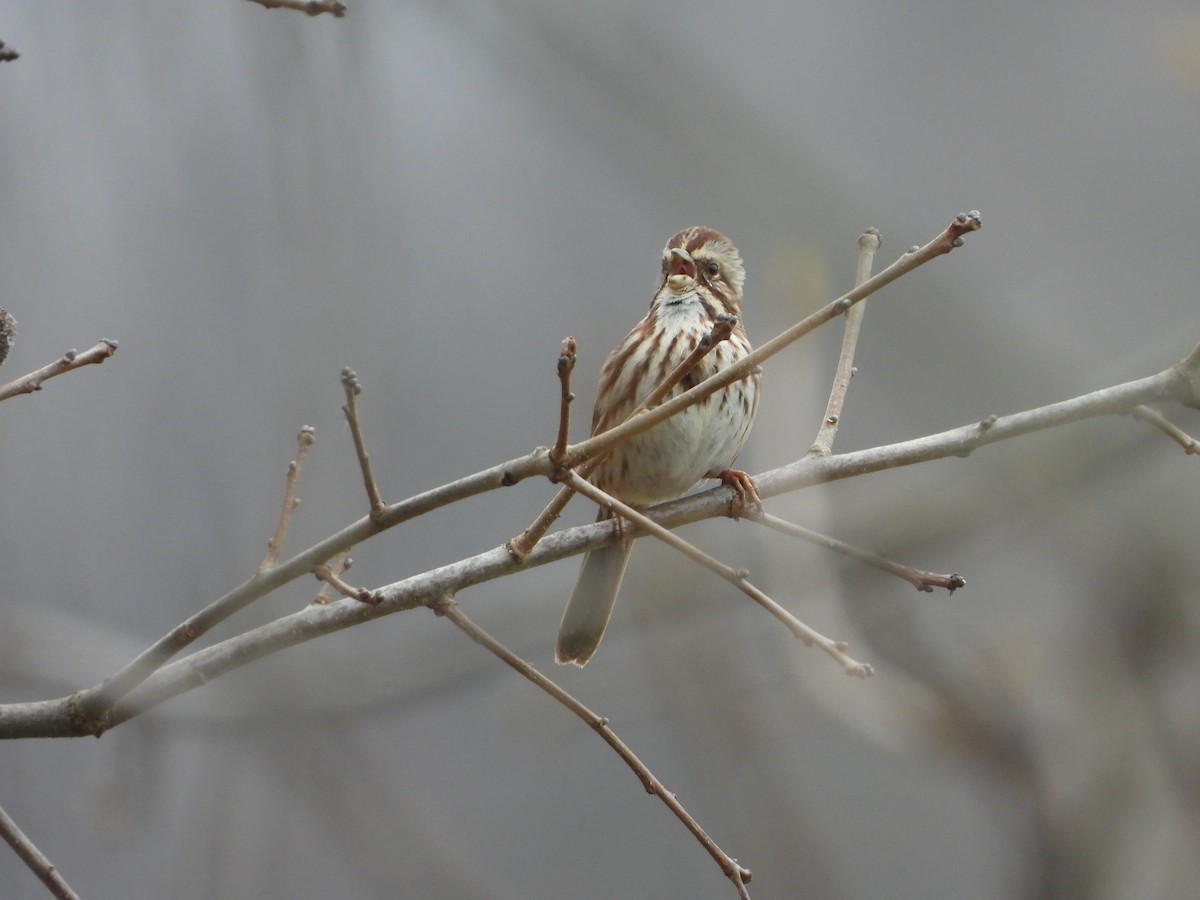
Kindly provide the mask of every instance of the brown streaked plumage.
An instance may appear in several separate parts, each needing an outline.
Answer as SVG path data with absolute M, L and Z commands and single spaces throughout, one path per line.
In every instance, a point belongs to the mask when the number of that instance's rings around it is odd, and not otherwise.
M 618 425 L 696 346 L 699 340 L 712 329 L 718 315 L 734 315 L 739 319 L 731 337 L 716 346 L 670 395 L 677 395 L 745 356 L 752 349 L 740 319 L 744 271 L 738 250 L 723 236 L 710 228 L 694 227 L 680 231 L 663 250 L 662 277 L 647 314 L 610 354 L 601 371 L 591 433 L 596 434 Z M 758 404 L 761 375 L 756 373 L 726 387 L 644 433 L 618 446 L 591 476 L 592 482 L 621 501 L 639 507 L 682 496 L 703 478 L 721 478 L 741 488 L 751 483 L 746 474 L 730 470 L 748 435 Z M 556 646 L 556 661 L 582 666 L 590 659 L 602 637 L 616 599 L 632 545 L 628 539 L 587 553 L 561 625 Z M 612 513 L 600 510 L 598 521 Z

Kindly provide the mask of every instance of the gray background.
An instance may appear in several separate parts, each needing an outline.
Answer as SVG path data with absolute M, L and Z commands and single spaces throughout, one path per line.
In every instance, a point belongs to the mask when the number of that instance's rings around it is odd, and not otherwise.
M 703 223 L 727 232 L 746 257 L 748 329 L 760 341 L 850 286 L 858 232 L 880 227 L 886 262 L 969 207 L 983 210 L 985 229 L 961 250 L 872 299 L 839 449 L 874 446 L 1049 402 L 1164 369 L 1200 340 L 1197 167 L 1200 127 L 1200 13 L 1194 3 L 758 3 L 356 2 L 342 21 L 218 0 L 94 3 L 4 3 L 0 34 L 23 58 L 0 68 L 0 296 L 21 331 L 4 381 L 107 336 L 121 341 L 116 358 L 0 407 L 0 701 L 52 698 L 96 682 L 173 625 L 250 575 L 265 551 L 300 425 L 318 430 L 288 548 L 303 547 L 365 513 L 336 376 L 343 365 L 359 371 L 370 450 L 386 499 L 400 498 L 550 442 L 557 417 L 553 359 L 565 334 L 580 341 L 578 426 L 587 418 L 599 363 L 647 305 L 662 244 L 678 227 Z M 1026 437 L 973 455 L 773 500 L 772 510 L 922 566 L 966 575 L 966 591 L 931 595 L 744 524 L 712 521 L 685 531 L 877 669 L 876 679 L 854 682 L 730 589 L 658 548 L 640 544 L 610 635 L 585 672 L 554 670 L 550 650 L 575 561 L 483 586 L 458 598 L 468 613 L 603 714 L 728 851 L 754 870 L 754 897 L 1185 897 L 1200 891 L 1200 719 L 1196 716 L 1198 464 L 1144 424 L 1113 418 Z M 715 864 L 588 729 L 435 616 L 419 609 L 258 662 L 103 737 L 0 746 L 0 801 L 86 897 L 733 897 Z M 441 511 L 357 549 L 353 580 L 376 585 L 495 546 L 527 523 L 554 490 L 533 482 Z M 815 434 L 840 335 L 831 327 L 773 361 L 744 464 L 755 472 L 801 457 Z M 218 638 L 303 606 L 316 589 L 304 581 L 219 628 Z M 0 884 L 7 898 L 47 896 L 11 853 L 0 853 Z M 1197 415 L 1169 411 L 1195 434 Z M 565 521 L 591 519 L 580 501 Z

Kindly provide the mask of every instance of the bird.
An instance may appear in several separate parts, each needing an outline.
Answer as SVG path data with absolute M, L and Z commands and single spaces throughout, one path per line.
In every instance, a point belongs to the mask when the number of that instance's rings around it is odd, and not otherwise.
M 741 305 L 745 274 L 740 254 L 728 238 L 711 228 L 696 226 L 679 231 L 663 248 L 661 275 L 647 314 L 611 352 L 601 370 L 592 421 L 593 436 L 616 426 L 695 349 L 723 315 L 737 318 L 730 338 L 717 344 L 665 399 L 677 395 L 742 359 L 753 350 L 742 323 Z M 760 400 L 761 370 L 755 370 L 654 427 L 618 445 L 590 476 L 591 482 L 620 501 L 638 508 L 682 496 L 703 479 L 720 479 L 757 502 L 754 483 L 748 474 L 731 468 L 748 437 Z M 632 549 L 632 540 L 619 534 L 617 542 L 587 552 L 562 619 L 554 655 L 559 664 L 585 665 L 595 652 L 606 630 Z M 612 510 L 601 507 L 596 521 L 612 518 Z

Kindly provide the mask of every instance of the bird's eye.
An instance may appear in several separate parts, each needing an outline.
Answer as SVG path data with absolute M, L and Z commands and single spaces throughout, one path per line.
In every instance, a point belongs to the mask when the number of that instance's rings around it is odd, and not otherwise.
M 706 266 L 706 272 L 711 277 L 717 277 L 720 273 L 720 266 L 715 262 L 709 262 Z

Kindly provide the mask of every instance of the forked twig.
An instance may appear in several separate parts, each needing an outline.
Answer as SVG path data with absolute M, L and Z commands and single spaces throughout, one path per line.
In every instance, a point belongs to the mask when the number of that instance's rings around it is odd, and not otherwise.
M 278 562 L 292 515 L 299 504 L 296 493 L 299 477 L 308 454 L 315 442 L 315 429 L 310 426 L 304 426 L 298 434 L 298 448 L 296 458 L 289 463 L 287 474 L 284 498 L 274 534 L 268 543 L 268 553 L 259 567 L 260 572 L 273 568 Z
M 1171 422 L 1160 412 L 1143 404 L 1131 409 L 1131 414 L 1134 418 L 1148 423 L 1157 428 L 1181 446 L 1188 455 L 1200 454 L 1200 442 Z
M 316 568 L 321 568 L 338 578 L 351 567 L 351 561 L 349 554 L 349 549 L 340 552 L 331 559 L 329 563 L 314 568 L 314 573 L 322 583 L 313 601 L 315 605 L 326 605 L 331 601 L 333 591 L 337 590 L 344 595 L 344 591 L 338 590 L 330 580 L 322 578 Z
M 452 597 L 446 596 L 430 604 L 435 613 L 447 619 L 475 641 L 583 720 L 613 749 L 638 777 L 647 792 L 658 797 L 696 838 L 738 890 L 739 896 L 749 898 L 744 885 L 751 881 L 752 873 L 723 851 L 686 810 L 674 795 L 612 730 L 607 719 L 598 715 L 496 639 L 465 615 Z
M 313 568 L 313 573 L 318 579 L 347 597 L 369 605 L 376 605 L 381 602 L 382 597 L 376 592 L 366 588 L 358 588 L 341 579 L 339 572 L 333 566 L 322 564 Z

